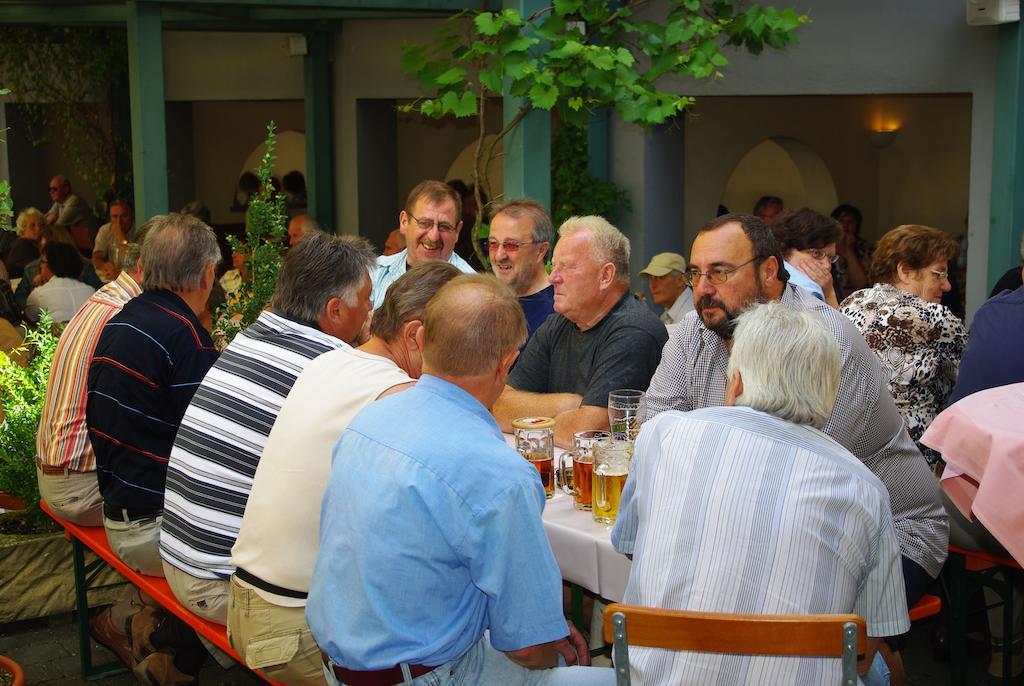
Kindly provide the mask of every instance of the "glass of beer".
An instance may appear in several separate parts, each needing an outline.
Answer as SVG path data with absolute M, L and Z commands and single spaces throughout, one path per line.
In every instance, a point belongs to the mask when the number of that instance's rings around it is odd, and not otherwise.
M 565 493 L 573 496 L 573 504 L 576 509 L 587 511 L 591 510 L 592 493 L 593 449 L 594 445 L 600 441 L 610 439 L 611 435 L 604 431 L 589 430 L 573 433 L 573 450 L 562 455 L 559 461 L 559 465 L 562 476 L 562 488 Z
M 634 441 L 639 430 L 641 420 L 642 408 L 645 392 L 632 389 L 620 389 L 609 393 L 608 404 L 609 421 L 612 435 L 617 440 L 623 440 Z
M 629 472 L 633 445 L 631 441 L 614 439 L 598 442 L 593 449 L 592 510 L 594 520 L 599 523 L 609 525 L 614 524 L 617 515 L 622 492 Z
M 525 457 L 538 470 L 544 489 L 546 498 L 552 498 L 555 490 L 554 461 L 554 419 L 546 417 L 526 417 L 517 419 L 512 422 L 515 446 L 519 453 Z

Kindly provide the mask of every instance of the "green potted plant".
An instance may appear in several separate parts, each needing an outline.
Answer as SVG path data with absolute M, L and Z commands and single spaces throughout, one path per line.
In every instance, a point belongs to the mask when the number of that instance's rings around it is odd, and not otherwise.
M 58 339 L 48 313 L 44 312 L 38 327 L 27 330 L 24 345 L 15 352 L 27 355 L 27 364 L 21 365 L 6 353 L 0 352 L 0 407 L 3 411 L 3 421 L 0 425 L 0 491 L 21 501 L 21 508 L 11 508 L 15 503 L 0 504 L 4 509 L 25 509 L 28 523 L 39 525 L 46 522 L 38 506 L 39 497 L 35 469 L 35 439 L 44 401 L 48 377 Z

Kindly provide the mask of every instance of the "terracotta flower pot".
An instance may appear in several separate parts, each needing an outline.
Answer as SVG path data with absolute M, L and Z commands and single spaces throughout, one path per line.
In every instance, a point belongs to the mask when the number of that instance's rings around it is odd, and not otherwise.
M 0 673 L 6 673 L 12 676 L 11 686 L 25 686 L 25 675 L 20 665 L 9 658 L 0 655 Z
M 26 506 L 26 502 L 22 499 L 2 491 L 0 491 L 0 509 L 11 510 L 24 510 Z

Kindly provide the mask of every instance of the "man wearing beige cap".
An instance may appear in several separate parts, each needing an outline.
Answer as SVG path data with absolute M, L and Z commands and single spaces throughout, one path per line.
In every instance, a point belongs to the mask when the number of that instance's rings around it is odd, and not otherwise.
M 685 272 L 687 267 L 686 262 L 682 255 L 665 251 L 654 256 L 646 268 L 639 273 L 647 277 L 648 284 L 654 303 L 665 308 L 659 318 L 668 326 L 677 324 L 686 313 L 694 309 L 693 293 L 686 283 Z

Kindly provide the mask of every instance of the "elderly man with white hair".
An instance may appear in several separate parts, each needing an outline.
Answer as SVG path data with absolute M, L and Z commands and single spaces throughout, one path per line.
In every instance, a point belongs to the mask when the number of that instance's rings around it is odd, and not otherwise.
M 629 264 L 630 246 L 628 238 L 601 216 L 568 218 L 559 229 L 549 279 L 554 288 L 554 313 L 535 331 L 508 379 L 508 384 L 492 411 L 504 431 L 510 431 L 513 419 L 526 416 L 548 416 L 556 419 L 555 442 L 564 447 L 571 446 L 574 431 L 609 429 L 607 406 L 609 392 L 618 389 L 646 389 L 661 358 L 661 351 L 668 337 L 665 327 L 654 313 L 629 292 Z
M 755 306 L 738 317 L 727 374 L 726 406 L 661 413 L 643 426 L 636 442 L 630 476 L 623 491 L 618 520 L 611 536 L 617 551 L 634 556 L 624 603 L 694 611 L 754 614 L 812 614 L 855 613 L 865 618 L 869 640 L 859 671 L 863 674 L 875 663 L 869 683 L 886 683 L 884 661 L 874 660 L 879 638 L 899 634 L 909 629 L 899 551 L 886 487 L 861 461 L 822 431 L 835 404 L 841 369 L 840 349 L 821 314 L 775 302 Z M 704 683 L 839 683 L 841 671 L 840 659 L 739 656 L 631 648 L 630 662 L 635 684 Z

